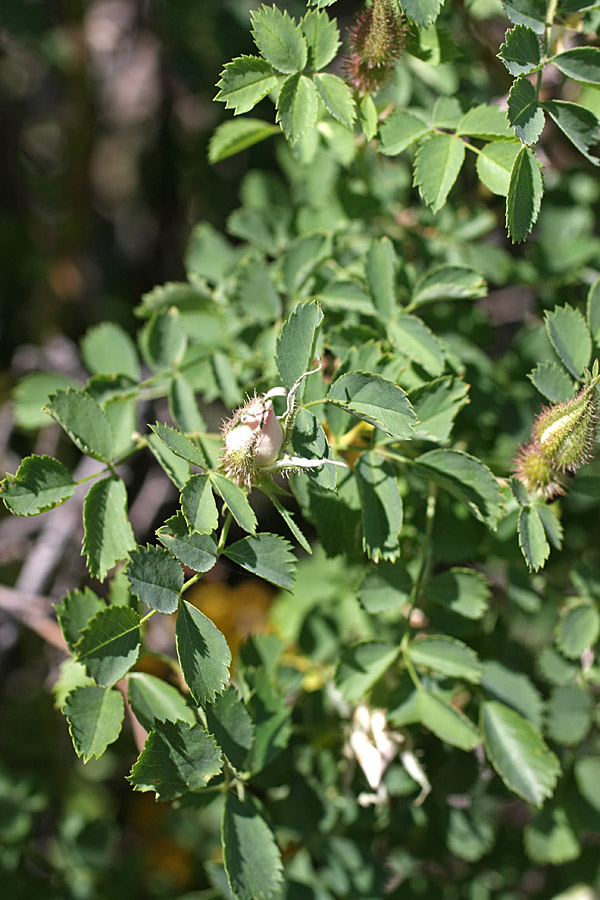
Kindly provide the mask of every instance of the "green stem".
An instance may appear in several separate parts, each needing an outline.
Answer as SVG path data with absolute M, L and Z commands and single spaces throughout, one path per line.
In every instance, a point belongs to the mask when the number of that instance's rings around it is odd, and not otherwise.
M 154 609 L 148 613 L 140 619 L 139 626 L 141 626 L 147 622 L 150 618 L 158 612 L 158 610 Z
M 407 618 L 410 628 L 410 619 L 419 597 L 421 589 L 426 580 L 431 561 L 431 547 L 437 500 L 437 487 L 433 482 L 429 482 L 428 494 L 426 512 L 426 522 L 423 542 L 421 548 L 419 569 L 417 578 L 413 584 L 409 600 L 409 610 Z
M 226 517 L 222 527 L 221 533 L 218 544 L 217 549 L 217 555 L 219 555 L 223 552 L 227 538 L 230 526 L 231 526 L 233 519 L 231 511 L 228 508 Z
M 80 485 L 109 473 L 116 474 L 115 469 L 122 464 L 135 455 L 147 445 L 147 441 L 145 438 L 141 438 L 136 442 L 136 446 L 121 457 L 113 462 L 109 463 L 106 467 L 96 472 L 82 478 L 74 482 L 75 485 Z

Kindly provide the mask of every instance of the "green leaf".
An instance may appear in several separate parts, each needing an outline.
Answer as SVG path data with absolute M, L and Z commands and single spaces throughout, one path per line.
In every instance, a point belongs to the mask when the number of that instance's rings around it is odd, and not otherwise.
M 179 457 L 186 460 L 199 467 L 205 467 L 206 461 L 201 451 L 196 444 L 179 430 L 158 422 L 154 425 L 149 427 L 171 451 Z
M 162 801 L 173 800 L 190 791 L 201 791 L 211 779 L 222 770 L 222 757 L 214 738 L 199 725 L 192 727 L 184 722 L 155 722 L 153 731 L 149 734 L 142 752 L 132 768 L 128 780 L 137 791 L 145 791 L 154 790 L 157 798 Z
M 576 81 L 593 85 L 600 85 L 600 49 L 596 47 L 586 46 L 584 47 L 577 47 L 563 52 L 552 58 L 551 62 L 565 75 Z
M 395 561 L 400 553 L 399 538 L 403 520 L 403 504 L 396 477 L 396 467 L 374 453 L 366 452 L 361 454 L 355 467 L 355 471 L 361 502 L 361 512 L 363 536 L 363 548 L 369 558 L 376 562 L 383 560 Z
M 600 634 L 600 614 L 596 608 L 589 603 L 581 603 L 567 610 L 567 611 L 559 622 L 556 629 L 556 639 L 558 647 L 564 655 L 571 659 L 576 659 L 586 650 L 594 645 Z
M 547 747 L 540 735 L 529 722 L 512 709 L 495 701 L 483 703 L 481 710 L 481 726 L 484 737 L 484 744 L 488 758 L 507 787 L 527 801 L 538 807 L 552 794 L 561 769 L 556 757 Z
M 213 703 L 205 706 L 205 712 L 208 730 L 213 734 L 226 757 L 235 768 L 241 771 L 244 767 L 254 740 L 254 730 L 250 716 L 234 687 L 230 685 L 225 690 Z
M 387 236 L 372 242 L 367 253 L 365 264 L 365 269 L 367 281 L 374 306 L 378 313 L 386 319 L 391 318 L 395 312 L 396 304 L 395 271 L 397 260 L 393 245 Z
M 481 736 L 477 728 L 466 715 L 459 710 L 428 690 L 421 689 L 416 692 L 415 702 L 416 712 L 419 721 L 442 741 L 460 749 L 468 751 L 481 744 Z
M 574 764 L 574 773 L 578 788 L 582 796 L 600 813 L 600 756 L 585 756 L 576 760 Z
M 445 366 L 445 355 L 442 346 L 437 338 L 421 319 L 412 315 L 403 315 L 388 324 L 388 334 L 391 342 L 397 350 L 409 359 L 423 368 L 428 374 L 434 378 L 442 374 Z
M 375 426 L 391 436 L 402 439 L 410 438 L 413 434 L 416 417 L 405 392 L 393 382 L 379 375 L 362 372 L 349 372 L 341 376 L 333 382 L 327 396 L 327 401 L 345 410 L 352 415 Z
M 14 413 L 16 424 L 21 428 L 29 430 L 48 426 L 52 421 L 51 417 L 44 410 L 50 394 L 76 386 L 73 379 L 57 373 L 35 372 L 22 378 L 16 385 L 13 392 Z
M 87 559 L 88 569 L 92 575 L 103 581 L 107 573 L 118 561 L 126 558 L 128 554 L 136 545 L 135 537 L 127 516 L 127 496 L 125 486 L 121 479 L 113 476 L 96 482 L 89 490 L 85 499 L 83 509 L 83 520 L 84 528 L 83 551 Z
M 330 20 L 326 12 L 310 11 L 302 19 L 300 25 L 307 44 L 308 52 L 307 67 L 313 71 L 318 71 L 324 68 L 333 60 L 340 45 L 339 32 L 336 21 Z
M 289 542 L 280 536 L 267 533 L 258 533 L 244 538 L 226 547 L 222 553 L 231 560 L 257 576 L 285 589 L 292 589 L 295 575 L 295 559 Z
M 88 370 L 93 374 L 125 374 L 135 381 L 140 379 L 140 364 L 136 348 L 131 338 L 120 326 L 113 322 L 107 321 L 88 329 L 81 342 L 81 352 L 83 360 Z
M 547 506 L 542 503 L 538 503 L 536 508 L 545 530 L 547 538 L 552 545 L 558 549 L 562 548 L 563 529 L 556 507 L 552 506 Z
M 236 522 L 243 530 L 252 534 L 256 533 L 257 522 L 256 517 L 243 491 L 231 480 L 217 473 L 210 472 L 209 477 L 214 488 L 224 501 L 231 512 Z
M 206 431 L 206 425 L 198 409 L 194 391 L 187 379 L 176 372 L 170 379 L 168 392 L 169 406 L 172 418 L 176 424 L 185 432 L 199 434 Z
M 253 38 L 262 56 L 275 68 L 283 73 L 288 74 L 301 71 L 307 64 L 307 43 L 301 29 L 289 15 L 286 11 L 282 12 L 274 4 L 271 8 L 264 5 L 260 10 L 256 10 L 251 13 Z
M 249 793 L 243 803 L 234 794 L 228 793 L 225 802 L 221 829 L 224 865 L 232 892 L 238 900 L 270 900 L 274 895 L 279 894 L 279 885 L 282 880 L 282 867 L 280 855 L 274 836 L 266 822 L 260 815 Z
M 506 112 L 501 110 L 499 106 L 486 104 L 481 104 L 470 109 L 461 119 L 456 130 L 457 135 L 466 135 L 483 139 L 504 138 L 510 138 L 512 134 L 506 116 Z
M 167 309 L 155 313 L 148 322 L 140 336 L 140 344 L 143 355 L 149 366 L 156 371 L 161 371 L 175 366 L 181 362 L 187 346 L 187 338 L 182 323 L 179 311 L 175 305 Z
M 520 509 L 518 523 L 519 544 L 528 567 L 530 571 L 537 571 L 543 567 L 550 554 L 550 549 L 542 522 L 536 508 L 531 506 L 525 506 Z
M 513 243 L 522 241 L 526 238 L 536 221 L 539 213 L 543 191 L 543 183 L 540 165 L 532 151 L 527 147 L 523 147 L 518 154 L 512 168 L 506 204 L 506 224 L 509 235 Z
M 291 440 L 293 454 L 301 458 L 318 459 L 332 459 L 333 455 L 330 448 L 324 431 L 317 419 L 309 410 L 300 409 L 295 419 Z M 320 468 L 304 470 L 301 477 L 306 479 L 321 490 L 336 491 L 336 474 L 335 467 L 330 465 L 324 465 Z
M 254 773 L 259 772 L 279 755 L 289 744 L 292 731 L 291 724 L 291 710 L 281 689 L 272 679 L 262 663 L 262 668 L 245 669 L 245 679 L 250 681 L 251 694 L 248 701 L 248 708 L 254 724 L 254 742 L 251 748 L 248 770 Z
M 489 583 L 483 574 L 471 569 L 454 568 L 435 577 L 424 589 L 427 597 L 437 603 L 468 619 L 478 619 L 482 617 L 487 609 L 490 595 Z
M 99 611 L 82 631 L 82 635 L 74 649 L 77 661 L 84 663 L 87 669 L 98 685 L 105 687 L 111 686 L 123 677 L 135 663 L 138 657 L 140 645 L 140 618 L 137 612 L 130 607 L 112 606 Z
M 493 193 L 500 196 L 507 196 L 509 191 L 511 173 L 516 159 L 521 149 L 521 143 L 516 141 L 497 141 L 484 146 L 477 156 L 476 166 L 478 175 L 483 184 Z
M 314 79 L 318 94 L 331 115 L 343 124 L 350 127 L 356 118 L 356 107 L 351 89 L 342 79 L 332 74 L 325 73 L 321 74 L 315 74 Z
M 76 688 L 87 686 L 95 686 L 93 679 L 88 675 L 84 665 L 75 661 L 72 657 L 67 657 L 59 666 L 58 677 L 52 686 L 52 692 L 54 699 L 54 707 L 62 711 L 67 698 Z
M 524 25 L 530 28 L 535 32 L 539 34 L 543 33 L 545 25 L 546 11 L 546 0 L 502 0 L 502 4 L 507 15 L 511 22 Z
M 461 451 L 441 449 L 436 449 L 421 455 L 417 460 L 417 466 L 423 476 L 431 480 L 462 501 L 466 503 L 474 516 L 494 530 L 502 512 L 502 496 L 496 479 L 487 467 L 476 458 Z
M 481 272 L 468 266 L 463 266 L 442 264 L 431 268 L 418 279 L 413 289 L 410 304 L 411 309 L 442 300 L 469 299 L 474 299 L 485 296 L 487 292 L 487 286 Z
M 583 741 L 591 727 L 593 709 L 594 705 L 588 689 L 576 684 L 554 687 L 548 702 L 546 729 L 548 735 L 554 740 L 563 745 L 572 746 Z
M 293 144 L 306 135 L 314 126 L 317 120 L 318 102 L 318 94 L 314 81 L 306 76 L 298 74 L 292 74 L 284 81 L 277 99 L 277 113 L 276 120 L 281 126 L 288 140 Z
M 223 235 L 207 222 L 201 222 L 192 229 L 187 248 L 184 261 L 186 271 L 191 278 L 196 277 L 215 284 L 221 281 L 232 269 L 238 258 L 236 251 Z M 199 291 L 196 286 L 195 291 L 196 297 L 195 302 L 191 297 L 188 302 L 198 304 Z M 214 302 L 209 293 L 210 301 L 210 307 L 214 313 Z M 168 306 L 175 301 L 170 300 Z
M 191 531 L 200 534 L 209 534 L 215 530 L 218 524 L 218 513 L 213 494 L 211 480 L 207 474 L 199 474 L 191 477 L 186 484 L 181 494 L 182 511 Z
M 270 323 L 281 315 L 281 304 L 267 268 L 260 260 L 251 257 L 244 259 L 238 268 L 235 292 L 235 299 L 245 313 L 251 312 L 253 319 L 260 323 Z
M 518 76 L 529 73 L 539 65 L 541 60 L 541 51 L 539 39 L 534 31 L 530 28 L 522 24 L 516 26 L 505 34 L 505 43 L 501 45 L 498 55 L 512 76 Z
M 418 188 L 423 199 L 431 208 L 434 213 L 438 212 L 445 204 L 449 192 L 457 178 L 463 163 L 465 155 L 465 146 L 463 141 L 449 134 L 442 133 L 427 136 L 419 145 L 415 159 L 414 178 L 414 183 Z
M 203 706 L 206 702 L 213 702 L 216 695 L 222 692 L 229 679 L 229 668 L 231 661 L 231 653 L 223 635 L 211 621 L 187 601 L 182 599 L 176 625 L 176 637 L 177 651 L 184 678 L 196 703 Z
M 544 807 L 525 828 L 523 834 L 523 840 L 526 853 L 533 862 L 539 864 L 561 865 L 579 857 L 581 853 L 581 846 L 564 808 L 560 807 L 549 808 Z
M 328 235 L 317 233 L 310 235 L 302 236 L 291 243 L 286 252 L 282 262 L 282 270 L 286 289 L 289 295 L 293 296 L 300 292 L 305 283 L 323 259 L 330 253 L 331 245 Z
M 89 685 L 77 688 L 68 695 L 62 709 L 67 719 L 71 736 L 76 753 L 87 763 L 92 757 L 101 757 L 108 745 L 114 742 L 119 736 L 124 716 L 124 702 L 119 690 L 106 690 L 100 687 Z
M 399 648 L 386 643 L 373 641 L 354 644 L 343 650 L 335 676 L 335 683 L 344 699 L 350 703 L 358 703 L 367 693 L 398 657 Z
M 183 585 L 184 577 L 182 567 L 167 551 L 155 546 L 148 545 L 144 547 L 138 547 L 131 553 L 127 567 L 127 578 L 131 587 L 131 592 L 150 608 L 166 614 L 171 614 L 177 610 L 179 603 L 179 594 Z
M 317 350 L 317 343 L 320 327 L 323 320 L 323 314 L 320 304 L 314 301 L 308 301 L 296 305 L 289 316 L 284 322 L 277 342 L 276 353 L 276 364 L 284 386 L 289 390 L 302 375 L 313 367 L 313 363 Z M 298 389 L 298 399 L 302 399 L 304 386 L 301 384 Z
M 556 352 L 565 366 L 576 379 L 581 377 L 585 367 L 589 364 L 592 348 L 591 337 L 584 318 L 580 311 L 566 304 L 545 313 L 545 323 L 548 336 Z
M 214 534 L 189 534 L 188 527 L 183 514 L 179 513 L 168 519 L 165 523 L 156 533 L 161 542 L 182 564 L 195 571 L 203 573 L 211 570 L 217 561 L 217 540 Z
M 467 809 L 452 808 L 449 812 L 446 839 L 448 849 L 454 856 L 469 862 L 476 862 L 493 848 L 495 841 L 495 830 L 489 816 L 472 806 Z
M 408 602 L 413 584 L 411 577 L 405 567 L 399 562 L 392 563 L 380 563 L 367 574 L 359 589 L 358 597 L 362 607 L 369 613 L 376 614 L 391 609 L 399 609 Z
M 45 409 L 61 426 L 80 450 L 87 455 L 104 462 L 108 462 L 112 459 L 113 449 L 113 434 L 108 420 L 105 414 L 93 398 L 86 393 L 79 391 L 66 390 L 57 392 L 50 397 Z
M 545 110 L 575 147 L 594 165 L 600 165 L 600 159 L 590 154 L 589 149 L 600 142 L 600 122 L 594 113 L 584 107 L 567 101 L 550 100 L 543 103 Z
M 220 90 L 214 100 L 224 102 L 227 109 L 234 109 L 234 114 L 238 115 L 249 111 L 261 100 L 277 86 L 279 79 L 272 67 L 262 58 L 253 56 L 243 55 L 226 64 L 217 85 Z
M 443 4 L 444 0 L 401 0 L 401 5 L 409 18 L 418 25 L 423 26 L 431 25 L 437 18 Z
M 429 126 L 419 118 L 405 111 L 397 110 L 384 119 L 380 125 L 379 132 L 382 153 L 389 156 L 396 156 L 430 132 Z
M 531 145 L 536 143 L 543 129 L 545 121 L 543 109 L 539 104 L 536 90 L 533 84 L 525 77 L 520 77 L 512 85 L 508 99 L 508 119 L 517 137 L 525 144 Z
M 190 478 L 191 470 L 189 463 L 171 451 L 166 445 L 157 435 L 152 433 L 146 436 L 149 449 L 167 475 L 180 491 Z
M 8 475 L 0 484 L 0 495 L 7 509 L 15 515 L 24 516 L 38 515 L 58 506 L 74 495 L 75 486 L 70 473 L 62 463 L 52 457 L 33 455 L 24 459 L 15 475 Z
M 600 276 L 590 287 L 587 297 L 587 321 L 590 332 L 594 342 L 598 345 L 600 342 Z
M 482 686 L 498 700 L 509 706 L 529 720 L 535 728 L 541 729 L 544 709 L 542 698 L 530 679 L 524 674 L 515 671 L 494 660 L 485 661 L 481 682 Z
M 266 479 L 260 486 L 261 491 L 268 496 L 273 505 L 288 527 L 294 537 L 300 545 L 308 554 L 312 554 L 312 549 L 306 538 L 300 528 L 294 520 L 293 513 L 283 506 L 272 488 L 270 480 Z
M 128 677 L 128 698 L 134 713 L 139 722 L 147 731 L 151 731 L 155 726 L 156 722 L 173 722 L 182 721 L 192 726 L 197 722 L 194 712 L 186 703 L 184 697 L 176 687 L 153 675 L 142 672 L 131 672 Z
M 563 685 L 572 682 L 577 676 L 579 671 L 577 667 L 569 662 L 551 646 L 545 646 L 537 658 L 537 666 L 544 679 L 553 684 Z
M 69 591 L 62 601 L 61 605 L 55 605 L 57 618 L 69 649 L 72 650 L 81 637 L 81 633 L 91 618 L 101 610 L 106 609 L 106 604 L 90 588 L 86 587 L 81 590 Z
M 480 683 L 482 667 L 475 652 L 465 644 L 452 637 L 441 635 L 431 635 L 417 638 L 408 644 L 407 651 L 412 661 L 416 667 L 441 673 L 449 677 L 458 678 L 474 683 Z
M 378 117 L 377 110 L 371 95 L 367 94 L 360 101 L 358 113 L 360 124 L 363 132 L 367 140 L 370 141 L 377 135 Z
M 560 365 L 556 363 L 550 362 L 539 363 L 533 371 L 527 376 L 538 390 L 549 400 L 553 403 L 558 403 L 570 399 L 573 395 L 573 381 Z
M 445 443 L 449 440 L 455 418 L 461 408 L 468 403 L 468 385 L 459 378 L 445 377 L 428 382 L 409 392 L 409 397 L 419 421 L 415 431 L 415 439 L 423 439 L 433 441 L 437 443 Z
M 266 139 L 279 131 L 275 125 L 260 119 L 247 117 L 241 119 L 223 122 L 215 130 L 209 142 L 208 153 L 209 164 L 214 164 L 230 157 Z

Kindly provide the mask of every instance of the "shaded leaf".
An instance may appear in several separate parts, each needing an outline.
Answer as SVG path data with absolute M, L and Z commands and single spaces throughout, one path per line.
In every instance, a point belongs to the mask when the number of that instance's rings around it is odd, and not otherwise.
M 567 101 L 550 100 L 543 103 L 543 107 L 561 130 L 576 148 L 591 162 L 595 165 L 600 165 L 600 159 L 590 154 L 589 149 L 600 142 L 600 122 L 594 113 L 584 107 Z
M 238 485 L 224 476 L 214 472 L 210 472 L 209 477 L 214 488 L 227 505 L 237 523 L 244 531 L 255 534 L 257 525 L 256 517 L 244 493 Z
M 485 296 L 487 292 L 487 286 L 480 271 L 471 267 L 443 264 L 430 269 L 418 279 L 414 287 L 410 304 L 411 308 L 442 300 L 467 299 L 474 299 Z
M 140 376 L 140 365 L 136 347 L 129 335 L 116 322 L 106 321 L 88 329 L 81 342 L 81 352 L 83 360 L 88 370 L 93 374 L 123 374 L 128 376 L 136 382 Z
M 260 10 L 255 10 L 251 12 L 253 38 L 261 54 L 273 67 L 286 74 L 298 72 L 304 68 L 307 62 L 307 43 L 300 28 L 284 9 L 283 12 L 274 5 L 270 7 L 263 5 Z
M 207 474 L 199 474 L 191 477 L 186 484 L 181 494 L 181 502 L 183 514 L 192 532 L 203 534 L 209 534 L 216 529 L 218 522 L 218 513 L 213 494 L 211 480 Z
M 363 536 L 363 547 L 369 558 L 377 562 L 384 560 L 394 561 L 400 554 L 399 538 L 403 520 L 403 505 L 396 477 L 396 467 L 373 452 L 361 453 L 355 468 L 355 474 L 361 499 L 361 512 Z
M 531 150 L 527 147 L 523 147 L 515 159 L 511 173 L 506 205 L 506 224 L 509 235 L 513 242 L 520 242 L 526 238 L 536 221 L 539 213 L 543 191 L 543 182 L 539 163 Z
M 525 506 L 520 509 L 518 523 L 519 544 L 526 562 L 530 571 L 536 571 L 543 567 L 550 554 L 550 549 L 538 510 L 533 506 Z
M 269 900 L 279 892 L 279 885 L 282 879 L 282 867 L 280 855 L 275 839 L 268 825 L 260 815 L 253 800 L 247 795 L 243 803 L 233 794 L 227 793 L 223 814 L 222 827 L 223 859 L 230 887 L 235 897 L 241 900 Z
M 95 400 L 85 392 L 69 390 L 59 391 L 51 395 L 45 409 L 62 427 L 80 450 L 93 458 L 106 462 L 111 460 L 113 452 L 113 434 L 107 417 Z
M 417 460 L 417 467 L 425 477 L 433 481 L 467 504 L 474 516 L 485 523 L 494 530 L 502 512 L 502 496 L 496 479 L 487 467 L 476 458 L 461 451 L 441 449 L 436 449 L 421 455 Z
M 576 659 L 586 650 L 594 645 L 600 634 L 600 614 L 596 608 L 589 603 L 581 603 L 568 609 L 557 625 L 556 632 L 556 639 L 558 647 L 564 655 L 571 659 Z
M 83 512 L 84 535 L 83 542 L 83 552 L 86 556 L 88 568 L 91 574 L 103 581 L 108 571 L 120 560 L 127 558 L 129 552 L 136 547 L 135 537 L 127 516 L 127 496 L 125 486 L 122 480 L 116 477 L 109 477 L 96 482 L 89 490 L 84 501 Z
M 100 687 L 89 685 L 77 688 L 68 695 L 62 709 L 67 719 L 75 751 L 86 763 L 93 757 L 101 757 L 108 745 L 114 742 L 119 736 L 124 716 L 124 703 L 122 695 L 117 690 L 106 690 Z
M 331 115 L 344 125 L 350 127 L 356 118 L 356 107 L 351 89 L 342 79 L 335 75 L 327 73 L 314 75 L 314 83 L 320 98 Z
M 137 612 L 130 607 L 112 606 L 99 611 L 89 622 L 82 632 L 82 636 L 74 648 L 77 660 L 84 663 L 87 669 L 98 685 L 105 688 L 117 682 L 136 663 L 140 646 L 140 618 Z
M 142 791 L 154 790 L 157 798 L 162 801 L 172 800 L 183 795 L 188 791 L 201 791 L 212 777 L 222 770 L 222 757 L 214 738 L 199 725 L 192 727 L 185 722 L 155 722 L 154 729 L 148 736 L 143 750 L 134 765 L 128 778 L 135 790 Z
M 463 163 L 465 154 L 465 146 L 462 140 L 448 134 L 441 133 L 427 136 L 419 145 L 416 155 L 414 173 L 414 183 L 418 188 L 423 199 L 431 208 L 434 213 L 439 211 L 445 204 L 449 192 L 457 178 Z
M 300 376 L 312 368 L 317 349 L 317 343 L 319 331 L 323 318 L 323 314 L 320 304 L 314 301 L 308 301 L 296 305 L 283 324 L 277 343 L 276 354 L 276 363 L 284 386 L 289 390 Z M 298 389 L 298 396 L 301 401 L 304 387 L 302 383 Z
M 300 24 L 303 33 L 308 47 L 308 55 L 307 66 L 315 72 L 326 67 L 333 59 L 340 44 L 338 27 L 335 20 L 330 20 L 326 13 L 313 10 L 306 13 Z
M 429 730 L 444 742 L 466 751 L 471 750 L 481 743 L 481 736 L 477 728 L 465 714 L 428 690 L 422 689 L 416 692 L 415 703 L 418 720 Z
M 208 702 L 213 702 L 216 695 L 221 693 L 229 679 L 229 667 L 231 660 L 231 653 L 223 635 L 207 617 L 184 599 L 182 598 L 176 624 L 176 637 L 177 651 L 184 678 L 196 703 L 202 705 Z
M 565 366 L 574 377 L 579 378 L 590 361 L 592 346 L 590 334 L 583 316 L 580 311 L 566 304 L 545 313 L 545 323 L 548 336 L 556 352 Z
M 600 49 L 596 47 L 586 46 L 584 47 L 577 47 L 563 52 L 552 58 L 551 62 L 565 75 L 576 81 L 593 85 L 600 85 Z
M 209 142 L 208 154 L 209 162 L 214 164 L 230 157 L 266 139 L 279 131 L 276 126 L 263 120 L 246 117 L 241 119 L 223 122 L 216 128 Z
M 81 590 L 69 591 L 63 599 L 61 605 L 56 604 L 55 608 L 58 621 L 69 649 L 72 650 L 81 637 L 81 633 L 91 619 L 101 610 L 106 608 L 106 604 L 89 587 L 85 587 Z
M 184 697 L 178 689 L 160 678 L 144 672 L 131 672 L 128 677 L 128 698 L 134 713 L 139 722 L 148 732 L 154 728 L 156 722 L 171 721 L 169 722 L 183 721 L 191 726 L 197 723 L 196 717 L 193 711 L 186 703 Z
M 450 677 L 460 678 L 473 683 L 480 683 L 482 667 L 475 652 L 465 644 L 455 638 L 444 635 L 429 635 L 417 638 L 409 643 L 407 650 L 409 656 L 416 667 L 439 672 Z
M 33 455 L 23 460 L 15 475 L 7 475 L 0 485 L 0 495 L 7 509 L 15 515 L 24 516 L 38 515 L 58 506 L 74 495 L 75 487 L 71 474 L 63 464 L 52 457 Z
M 505 43 L 501 45 L 498 55 L 512 76 L 518 76 L 531 72 L 540 64 L 541 56 L 540 42 L 535 32 L 530 28 L 522 24 L 516 26 L 505 34 Z
M 358 703 L 368 692 L 375 683 L 393 663 L 399 654 L 399 648 L 386 643 L 373 641 L 354 644 L 343 650 L 335 676 L 335 682 L 345 700 L 351 703 Z
M 521 149 L 521 143 L 517 141 L 497 141 L 484 146 L 478 155 L 476 164 L 478 176 L 484 185 L 493 193 L 500 196 L 507 196 L 509 191 L 511 174 L 515 160 Z
M 144 547 L 137 547 L 130 555 L 127 567 L 127 578 L 131 587 L 131 592 L 150 608 L 168 614 L 175 612 L 179 604 L 179 594 L 183 585 L 184 577 L 181 565 L 167 551 L 155 546 L 148 545 Z
M 488 758 L 508 788 L 535 806 L 541 806 L 545 800 L 552 795 L 560 770 L 557 758 L 547 747 L 540 735 L 529 722 L 512 709 L 498 702 L 492 701 L 483 704 L 481 708 L 481 725 L 484 736 L 484 744 Z
M 213 734 L 226 757 L 236 769 L 242 770 L 246 761 L 254 739 L 254 730 L 250 716 L 234 687 L 230 685 L 223 693 L 215 699 L 214 704 L 210 704 L 205 707 L 205 712 L 208 729 Z
M 420 119 L 408 112 L 398 110 L 393 112 L 383 120 L 380 126 L 379 133 L 381 144 L 381 152 L 390 156 L 398 155 L 429 132 L 429 126 Z
M 470 619 L 478 619 L 483 616 L 487 608 L 490 595 L 489 583 L 483 574 L 471 569 L 461 568 L 454 568 L 437 576 L 424 588 L 426 596 L 432 600 L 460 615 Z
M 163 526 L 157 531 L 157 535 L 162 544 L 184 565 L 193 570 L 202 573 L 210 571 L 217 561 L 217 540 L 214 534 L 189 534 L 188 527 L 183 514 L 179 513 L 167 520 Z
M 244 538 L 226 547 L 222 553 L 231 560 L 257 576 L 283 588 L 290 589 L 294 581 L 296 560 L 288 541 L 277 535 L 266 533 L 258 533 Z
M 527 375 L 537 389 L 549 400 L 553 403 L 558 403 L 570 399 L 573 395 L 573 381 L 561 366 L 553 362 L 539 363 L 533 371 Z
M 522 76 L 513 83 L 508 97 L 508 118 L 516 135 L 524 144 L 531 145 L 536 143 L 543 129 L 545 122 L 544 112 L 538 101 L 538 97 L 535 87 L 527 78 Z

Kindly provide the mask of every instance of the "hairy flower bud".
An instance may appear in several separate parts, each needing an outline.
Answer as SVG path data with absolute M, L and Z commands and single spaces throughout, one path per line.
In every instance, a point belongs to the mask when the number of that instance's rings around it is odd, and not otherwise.
M 360 93 L 370 93 L 383 86 L 391 74 L 393 67 L 405 45 L 406 27 L 403 17 L 398 11 L 393 0 L 373 0 L 373 4 L 358 14 L 354 26 L 349 29 L 350 54 L 343 65 L 348 79 Z
M 594 384 L 588 384 L 570 400 L 558 404 L 544 409 L 537 418 L 533 430 L 533 437 L 538 446 L 541 456 L 558 470 L 573 472 L 590 460 L 595 440 L 597 417 L 597 392 Z
M 514 469 L 516 476 L 531 492 L 535 492 L 546 499 L 551 499 L 565 492 L 566 486 L 564 472 L 573 473 L 591 459 L 596 436 L 598 398 L 596 389 L 599 379 L 596 373 L 592 379 L 588 374 L 589 382 L 571 399 L 543 409 L 534 423 L 531 440 L 519 450 Z
M 283 443 L 283 431 L 273 409 L 271 399 L 265 396 L 253 398 L 223 425 L 222 432 L 225 449 L 223 460 L 225 470 L 228 475 L 243 483 L 250 484 L 257 469 L 270 465 L 277 460 Z

